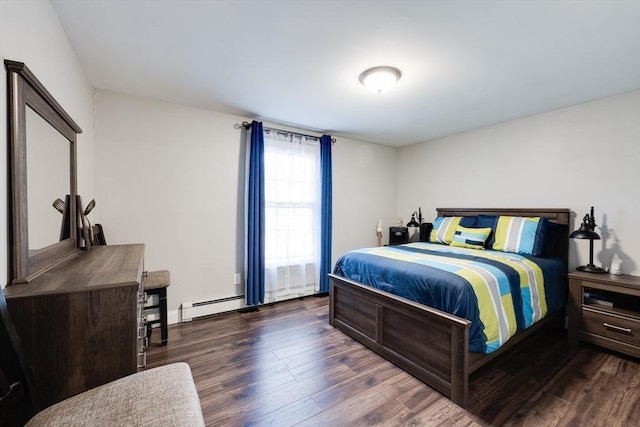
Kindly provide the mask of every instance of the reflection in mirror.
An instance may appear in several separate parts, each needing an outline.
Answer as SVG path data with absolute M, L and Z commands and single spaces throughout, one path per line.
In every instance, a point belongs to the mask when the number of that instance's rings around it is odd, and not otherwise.
M 70 181 L 69 174 L 70 166 L 69 143 L 67 139 L 31 109 L 27 105 L 26 112 L 26 134 L 28 141 L 26 148 L 27 168 L 28 235 L 30 251 L 43 248 L 59 241 L 63 216 L 51 204 L 58 198 L 64 199 L 66 194 L 70 194 Z

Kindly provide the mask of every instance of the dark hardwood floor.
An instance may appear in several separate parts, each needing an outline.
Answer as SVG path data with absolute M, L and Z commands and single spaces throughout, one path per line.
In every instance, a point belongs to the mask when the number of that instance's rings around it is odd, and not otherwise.
M 467 410 L 460 408 L 432 389 L 330 326 L 328 322 L 328 298 L 311 298 L 274 304 L 251 313 L 229 313 L 169 327 L 169 344 L 165 347 L 151 346 L 148 350 L 148 366 L 152 367 L 183 360 L 191 366 L 207 425 L 242 426 L 246 425 L 297 426 L 353 426 L 364 425 L 415 426 L 640 426 L 640 361 L 585 344 L 572 353 L 562 331 L 545 330 L 472 375 L 470 383 L 471 404 Z M 159 341 L 159 332 L 155 331 L 152 341 Z

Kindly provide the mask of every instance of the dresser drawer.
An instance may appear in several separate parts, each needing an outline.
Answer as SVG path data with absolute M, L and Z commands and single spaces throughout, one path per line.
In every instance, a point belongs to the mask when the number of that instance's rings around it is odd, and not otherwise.
M 581 327 L 582 331 L 597 335 L 636 346 L 640 347 L 640 322 L 636 320 L 626 317 L 614 315 L 587 308 L 582 308 L 582 323 Z

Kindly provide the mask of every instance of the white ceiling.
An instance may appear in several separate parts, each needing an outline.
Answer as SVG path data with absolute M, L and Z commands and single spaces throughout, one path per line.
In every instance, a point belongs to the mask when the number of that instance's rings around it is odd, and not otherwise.
M 403 146 L 640 88 L 640 1 L 368 1 L 176 0 L 154 1 L 130 0 L 50 0 L 93 86 L 97 88 L 270 121 L 391 146 Z M 392 65 L 404 73 L 396 87 L 381 95 L 368 92 L 357 80 L 361 71 L 376 65 Z

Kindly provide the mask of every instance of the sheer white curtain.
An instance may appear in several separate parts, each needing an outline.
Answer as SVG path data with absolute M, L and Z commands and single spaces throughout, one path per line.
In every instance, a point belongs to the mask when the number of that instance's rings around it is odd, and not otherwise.
M 317 292 L 320 251 L 320 150 L 318 140 L 284 132 L 270 130 L 264 134 L 265 210 L 265 303 L 309 295 Z

